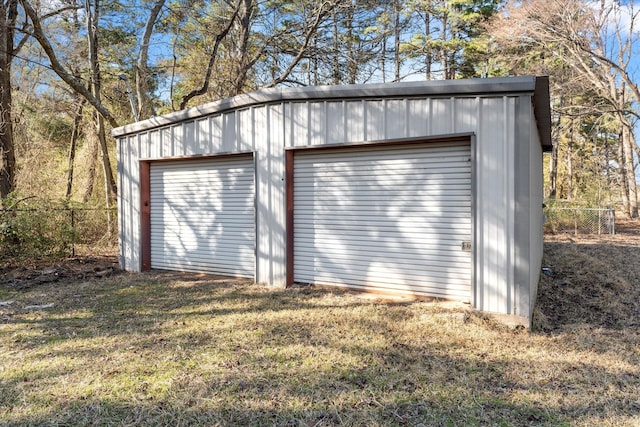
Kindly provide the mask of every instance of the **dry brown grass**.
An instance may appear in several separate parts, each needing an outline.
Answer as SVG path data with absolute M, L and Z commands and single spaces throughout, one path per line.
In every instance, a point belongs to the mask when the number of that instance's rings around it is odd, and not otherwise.
M 640 340 L 638 321 L 640 239 L 631 234 L 603 240 L 555 238 L 546 244 L 545 262 L 553 269 L 553 276 L 543 276 L 536 319 L 537 329 L 530 333 L 509 328 L 457 304 L 417 302 L 392 305 L 351 293 L 301 288 L 275 292 L 245 281 L 184 274 L 119 274 L 101 279 L 75 279 L 24 286 L 0 285 L 0 301 L 15 301 L 0 309 L 0 425 L 288 425 L 297 426 L 364 425 L 505 426 L 535 425 L 636 426 L 640 424 Z M 50 309 L 24 310 L 26 305 L 55 303 Z

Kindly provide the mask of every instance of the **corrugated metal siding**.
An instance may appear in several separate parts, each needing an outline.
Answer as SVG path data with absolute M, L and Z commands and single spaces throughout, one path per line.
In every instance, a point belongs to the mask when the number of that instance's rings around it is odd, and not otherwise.
M 539 140 L 538 130 L 533 120 L 530 125 L 531 131 L 529 148 L 530 152 L 530 167 L 529 171 L 530 177 L 530 195 L 531 204 L 530 208 L 531 216 L 531 222 L 529 232 L 530 257 L 529 262 L 529 299 L 530 303 L 529 308 L 529 316 L 532 316 L 537 295 L 541 268 L 544 242 L 543 231 L 544 220 L 543 209 L 544 194 L 543 193 L 543 162 L 542 149 L 538 142 Z
M 225 109 L 203 116 L 119 138 L 118 147 L 120 251 L 122 268 L 133 271 L 140 271 L 140 188 L 139 161 L 187 155 L 206 155 L 254 151 L 256 158 L 257 253 L 256 280 L 281 287 L 285 281 L 286 256 L 284 150 L 293 147 L 321 146 L 331 143 L 365 143 L 393 138 L 428 137 L 446 134 L 471 133 L 475 135 L 472 145 L 475 168 L 472 188 L 476 205 L 474 209 L 474 306 L 479 309 L 513 314 L 514 217 L 515 192 L 527 190 L 514 187 L 513 144 L 527 144 L 515 138 L 514 126 L 532 126 L 533 117 L 530 113 L 525 123 L 513 123 L 513 116 L 525 105 L 516 99 L 521 98 L 527 103 L 526 110 L 531 113 L 530 96 L 492 94 L 436 96 L 414 94 L 406 97 L 329 100 L 272 101 L 268 104 L 239 109 Z M 531 153 L 531 161 L 536 161 L 539 151 L 536 147 Z M 536 252 L 542 241 L 538 238 L 532 248 Z M 183 126 L 194 130 L 177 130 Z M 537 225 L 532 221 L 532 234 Z M 531 271 L 532 282 L 537 272 Z
M 139 271 L 141 266 L 140 253 L 140 184 L 139 161 L 140 135 L 130 135 L 119 140 L 117 165 L 118 169 L 118 219 L 120 230 L 119 244 L 121 263 L 122 268 L 132 271 Z
M 234 156 L 217 159 L 162 162 L 152 163 L 150 167 L 151 267 L 158 269 L 205 272 L 253 278 L 255 270 L 255 239 L 254 172 L 252 156 L 244 156 L 240 158 Z
M 476 246 L 475 287 L 474 306 L 482 310 L 506 313 L 512 313 L 514 284 L 513 275 L 513 234 L 515 194 L 513 187 L 514 178 L 513 153 L 514 135 L 513 122 L 511 117 L 515 112 L 515 100 L 510 97 L 493 97 L 491 98 L 480 98 L 477 139 L 475 146 L 477 167 L 475 179 L 476 197 L 475 213 L 476 217 L 475 238 Z
M 294 281 L 326 285 L 348 285 L 354 287 L 469 300 L 471 284 L 471 253 L 462 250 L 462 242 L 471 242 L 471 156 L 469 143 L 409 145 L 390 147 L 324 150 L 294 155 Z
M 286 275 L 286 231 L 284 226 L 286 219 L 285 188 L 284 184 L 285 162 L 282 146 L 273 142 L 284 140 L 284 124 L 283 116 L 284 108 L 281 103 L 260 108 L 256 108 L 253 122 L 255 135 L 257 173 L 257 198 L 256 202 L 258 218 L 257 225 L 258 238 L 257 243 L 257 280 L 261 283 L 284 286 Z

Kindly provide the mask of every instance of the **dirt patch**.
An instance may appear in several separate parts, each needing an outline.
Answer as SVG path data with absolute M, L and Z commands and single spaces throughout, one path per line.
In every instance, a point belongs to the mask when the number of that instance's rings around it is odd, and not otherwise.
M 47 283 L 57 282 L 61 281 L 66 282 L 91 278 L 102 278 L 110 276 L 122 271 L 118 267 L 117 257 L 113 256 L 100 256 L 96 257 L 86 256 L 67 259 L 56 263 L 48 264 L 40 262 L 35 262 L 17 267 L 5 267 L 0 270 L 0 285 L 8 289 L 17 290 L 26 290 Z

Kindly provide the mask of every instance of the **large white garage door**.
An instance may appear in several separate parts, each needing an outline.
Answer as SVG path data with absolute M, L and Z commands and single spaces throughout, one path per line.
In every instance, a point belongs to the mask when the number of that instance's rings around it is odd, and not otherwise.
M 254 278 L 255 250 L 254 164 L 251 156 L 234 156 L 217 159 L 158 162 L 150 164 L 150 217 L 151 239 L 151 268 L 212 273 L 242 277 Z
M 471 287 L 471 158 L 469 142 L 455 142 L 364 148 L 349 148 L 295 152 L 294 160 L 294 282 L 344 286 L 371 290 L 469 300 Z

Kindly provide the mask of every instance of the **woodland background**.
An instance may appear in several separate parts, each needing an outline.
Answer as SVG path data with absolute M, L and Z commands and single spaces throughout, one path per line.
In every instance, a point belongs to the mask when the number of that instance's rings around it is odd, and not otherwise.
M 551 202 L 593 207 L 612 206 L 628 218 L 638 218 L 636 167 L 640 150 L 636 137 L 640 108 L 639 18 L 634 1 L 538 0 L 513 1 L 481 0 L 0 0 L 0 242 L 7 244 L 26 240 L 18 231 L 33 229 L 33 210 L 72 207 L 76 209 L 113 208 L 117 191 L 115 177 L 115 144 L 109 130 L 134 121 L 266 87 L 364 83 L 542 74 L 551 76 L 553 152 L 545 158 L 545 197 Z M 107 222 L 112 232 L 113 214 L 93 214 L 94 221 Z M 30 212 L 17 223 L 18 208 Z M 55 220 L 47 227 L 57 228 Z

